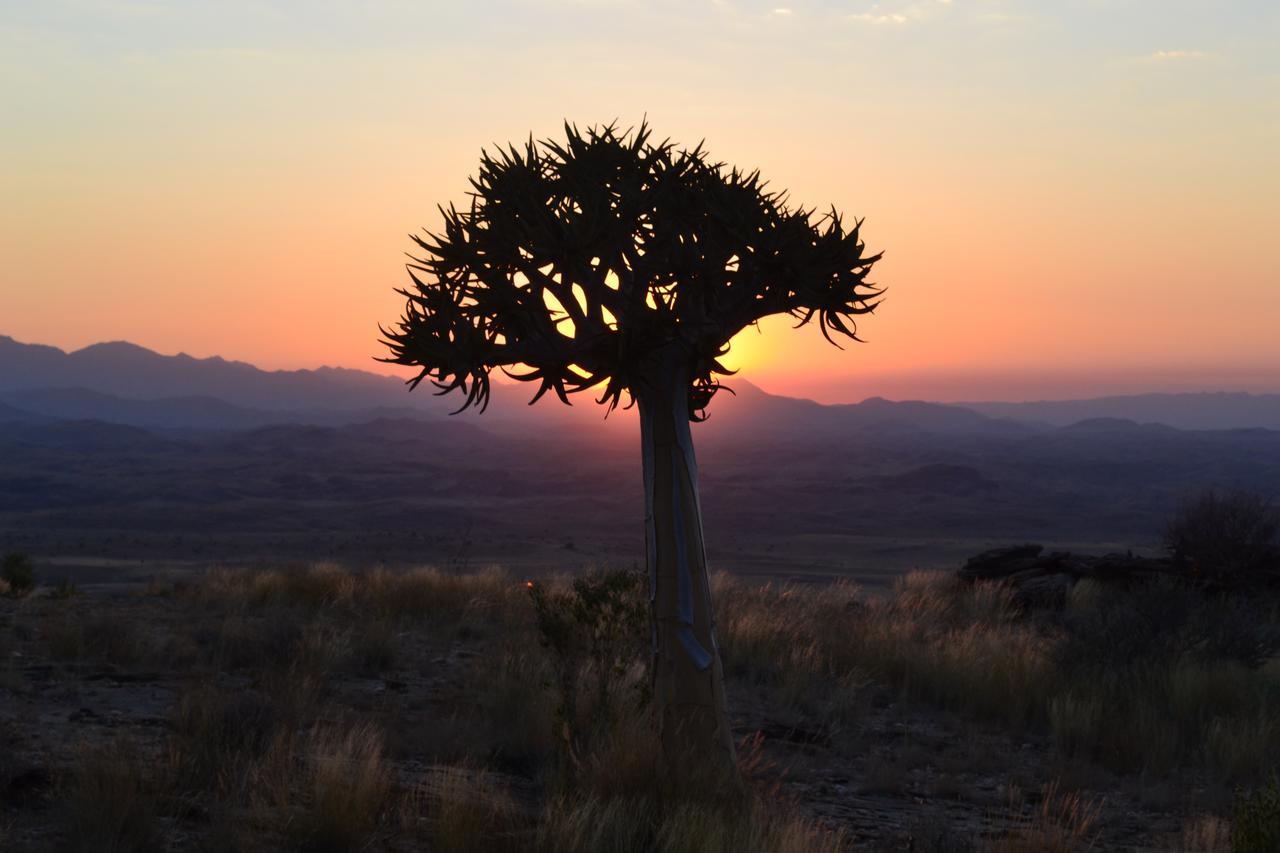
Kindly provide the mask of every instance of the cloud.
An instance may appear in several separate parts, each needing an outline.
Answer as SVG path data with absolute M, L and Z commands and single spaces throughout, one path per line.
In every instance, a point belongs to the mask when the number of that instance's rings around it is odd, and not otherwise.
M 865 11 L 851 14 L 847 16 L 849 20 L 868 24 L 898 26 L 921 22 L 936 16 L 952 5 L 952 0 L 917 0 L 917 2 L 897 3 L 875 3 Z
M 1210 58 L 1212 54 L 1198 50 L 1160 50 L 1148 55 L 1143 58 L 1152 61 L 1162 62 L 1188 60 L 1197 60 Z

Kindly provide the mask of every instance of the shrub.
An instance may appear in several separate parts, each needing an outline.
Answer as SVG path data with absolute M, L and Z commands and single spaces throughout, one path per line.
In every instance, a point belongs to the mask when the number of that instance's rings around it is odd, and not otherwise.
M 1049 721 L 1056 743 L 1065 754 L 1092 757 L 1117 770 L 1167 770 L 1181 764 L 1204 764 L 1224 780 L 1252 779 L 1280 758 L 1280 726 L 1268 722 L 1280 712 L 1280 696 L 1262 667 L 1280 644 L 1275 617 L 1264 604 L 1223 593 L 1207 593 L 1203 587 L 1175 579 L 1165 579 L 1096 597 L 1086 606 L 1069 606 L 1057 626 L 1062 630 L 1053 655 L 1059 682 L 1049 700 Z
M 22 597 L 31 591 L 35 585 L 35 575 L 33 562 L 29 556 L 23 553 L 12 552 L 5 555 L 0 562 L 0 579 L 8 586 L 7 594 L 16 597 Z
M 1238 794 L 1233 816 L 1233 827 L 1231 836 L 1233 853 L 1263 853 L 1280 850 L 1280 779 L 1273 777 L 1269 784 L 1251 792 Z
M 612 726 L 617 715 L 615 705 L 624 689 L 633 690 L 640 705 L 647 701 L 647 680 L 636 676 L 646 660 L 649 612 L 644 575 L 636 572 L 611 571 L 594 573 L 574 580 L 569 591 L 556 591 L 531 581 L 528 585 L 541 645 L 550 652 L 558 696 L 557 717 L 570 750 L 587 733 L 579 730 L 588 727 L 582 720 L 588 719 L 607 728 Z M 587 699 L 591 704 L 589 715 L 581 712 L 579 691 L 584 680 L 589 682 Z
M 1068 674 L 1092 678 L 1129 672 L 1172 660 L 1188 649 L 1190 625 L 1203 602 L 1203 595 L 1186 584 L 1173 580 L 1162 580 L 1117 593 L 1100 597 L 1088 607 L 1069 608 L 1062 617 L 1067 640 L 1057 648 L 1056 665 Z
M 1280 514 L 1271 501 L 1254 492 L 1239 490 L 1224 493 L 1208 490 L 1185 502 L 1169 523 L 1164 533 L 1164 546 L 1174 559 L 1193 574 L 1222 581 L 1239 581 L 1258 571 L 1274 567 L 1280 557 Z
M 1068 673 L 1098 676 L 1128 672 L 1189 657 L 1202 662 L 1242 664 L 1252 669 L 1260 668 L 1280 650 L 1280 625 L 1266 603 L 1227 593 L 1214 594 L 1179 579 L 1160 579 L 1100 598 L 1087 607 L 1069 608 L 1061 618 L 1067 640 L 1059 649 L 1057 665 Z

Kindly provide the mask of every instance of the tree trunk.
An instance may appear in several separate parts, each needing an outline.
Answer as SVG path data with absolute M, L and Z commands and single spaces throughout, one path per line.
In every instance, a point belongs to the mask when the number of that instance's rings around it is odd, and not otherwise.
M 734 744 L 727 716 L 722 667 L 715 635 L 697 484 L 697 469 L 689 422 L 687 372 L 675 365 L 647 383 L 637 396 L 641 423 L 646 509 L 646 557 L 650 582 L 653 694 L 666 764 L 678 781 L 694 774 L 720 774 L 736 779 Z

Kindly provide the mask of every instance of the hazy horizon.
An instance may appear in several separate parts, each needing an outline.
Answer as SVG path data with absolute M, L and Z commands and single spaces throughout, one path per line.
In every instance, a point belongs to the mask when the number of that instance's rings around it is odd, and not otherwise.
M 754 375 L 748 368 L 725 380 L 731 388 L 735 380 L 745 380 L 771 394 L 808 399 L 826 404 L 855 403 L 874 397 L 896 400 L 921 400 L 945 403 L 1024 402 L 1079 400 L 1101 397 L 1167 393 L 1178 394 L 1241 392 L 1257 394 L 1280 393 L 1280 375 L 1268 370 L 1219 370 L 1190 368 L 1180 371 L 1098 375 L 1060 372 L 1056 374 L 1010 373 L 949 373 L 942 372 L 856 377 L 835 382 L 778 382 L 775 377 Z M 52 346 L 68 353 L 103 344 L 124 343 L 142 347 L 163 356 L 186 355 L 196 359 L 215 358 L 250 364 L 262 370 L 300 370 L 341 367 L 402 379 L 407 373 L 371 359 L 367 367 L 321 363 L 271 366 L 223 352 L 200 353 L 185 351 L 165 352 L 140 342 L 111 337 L 80 346 L 61 345 L 47 340 L 24 340 L 0 330 L 0 337 L 9 337 L 22 344 Z M 493 379 L 500 384 L 518 385 L 500 374 Z M 1043 388 L 1064 389 L 1059 395 L 1044 394 Z M 579 395 L 579 402 L 585 402 L 587 394 Z

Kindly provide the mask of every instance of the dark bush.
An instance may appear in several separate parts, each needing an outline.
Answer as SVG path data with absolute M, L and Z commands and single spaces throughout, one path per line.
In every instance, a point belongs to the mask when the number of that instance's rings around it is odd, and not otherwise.
M 1231 840 L 1233 853 L 1272 853 L 1280 848 L 1280 781 L 1274 776 L 1269 784 L 1251 792 L 1239 794 L 1235 805 Z
M 649 618 L 646 577 L 640 572 L 606 571 L 575 579 L 567 592 L 552 591 L 537 583 L 529 584 L 540 642 L 550 652 L 558 696 L 557 717 L 566 740 L 579 736 L 580 700 L 591 701 L 595 723 L 611 724 L 614 705 L 625 685 L 640 691 L 639 701 L 646 701 L 645 682 L 628 677 L 646 661 Z M 579 696 L 586 680 L 586 696 Z
M 1168 577 L 1109 593 L 1089 608 L 1064 614 L 1062 621 L 1067 640 L 1058 648 L 1058 665 L 1063 671 L 1085 676 L 1112 676 L 1187 657 L 1212 663 L 1232 661 L 1257 669 L 1280 650 L 1280 628 L 1266 601 L 1255 601 L 1227 592 L 1207 593 L 1201 586 Z
M 49 591 L 48 595 L 52 598 L 58 600 L 65 600 L 73 598 L 81 593 L 77 585 L 69 579 L 63 579 Z
M 14 552 L 6 554 L 0 562 L 0 580 L 4 581 L 8 587 L 9 594 L 20 597 L 30 592 L 35 587 L 35 575 L 33 562 L 29 556 L 22 553 Z
M 1192 575 L 1223 581 L 1238 581 L 1258 572 L 1276 568 L 1280 557 L 1280 513 L 1271 501 L 1254 492 L 1242 490 L 1220 493 L 1215 490 L 1208 490 L 1184 503 L 1166 527 L 1163 540 L 1166 549 L 1177 563 Z
M 1104 596 L 1092 607 L 1064 614 L 1063 625 L 1066 630 L 1066 641 L 1057 648 L 1058 666 L 1066 672 L 1081 675 L 1113 674 L 1172 660 L 1195 642 L 1187 634 L 1204 602 L 1202 594 L 1187 584 L 1169 579 L 1155 581 L 1126 590 L 1114 590 Z
M 1280 652 L 1280 627 L 1273 604 L 1263 600 L 1249 599 L 1234 595 L 1219 595 L 1212 598 L 1196 612 L 1189 631 L 1189 644 L 1205 661 L 1224 660 L 1238 662 L 1255 669 L 1262 667 Z

